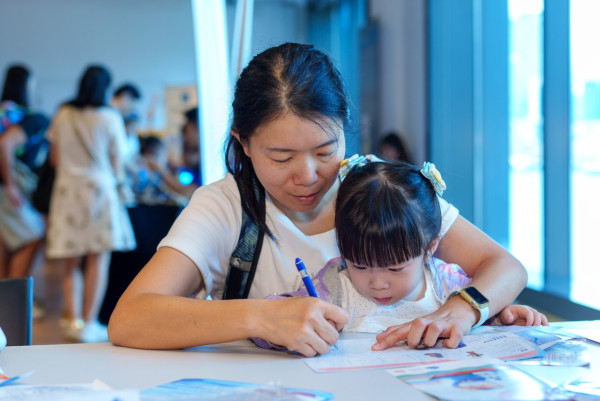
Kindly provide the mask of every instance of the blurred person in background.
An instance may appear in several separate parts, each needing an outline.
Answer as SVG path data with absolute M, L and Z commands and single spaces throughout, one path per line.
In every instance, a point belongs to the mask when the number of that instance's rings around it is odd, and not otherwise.
M 133 190 L 138 204 L 154 205 L 157 204 L 173 204 L 184 206 L 188 203 L 187 191 L 179 182 L 178 178 L 173 174 L 169 172 L 168 161 L 168 152 L 166 146 L 162 140 L 155 136 L 148 135 L 144 137 L 140 138 L 141 146 L 141 153 L 137 160 L 137 170 L 133 184 Z M 185 194 L 176 192 L 172 188 L 173 184 Z M 165 175 L 171 183 L 170 187 L 165 181 Z
M 133 83 L 127 83 L 120 86 L 116 89 L 114 93 L 111 101 L 111 105 L 117 109 L 121 114 L 125 118 L 132 113 L 134 113 L 136 104 L 141 98 L 141 93 L 138 88 Z
M 395 132 L 390 132 L 380 139 L 378 156 L 382 159 L 386 161 L 403 161 L 412 164 L 412 159 L 409 155 L 403 140 L 401 136 Z
M 185 121 L 182 132 L 183 140 L 183 168 L 190 172 L 192 174 L 191 183 L 198 187 L 202 185 L 202 180 L 201 176 L 200 163 L 199 135 L 198 114 L 198 108 L 196 107 L 185 112 Z
M 51 143 L 51 160 L 56 167 L 56 176 L 50 204 L 47 251 L 48 258 L 60 259 L 64 263 L 63 292 L 67 314 L 71 322 L 65 329 L 65 336 L 71 340 L 85 342 L 107 341 L 106 327 L 98 323 L 98 314 L 106 289 L 111 251 L 128 251 L 134 249 L 136 245 L 133 231 L 128 214 L 119 196 L 119 187 L 124 181 L 124 155 L 126 151 L 126 134 L 122 116 L 114 109 L 107 105 L 107 92 L 111 78 L 107 69 L 101 66 L 90 66 L 85 71 L 80 81 L 77 96 L 59 109 L 48 130 L 48 138 Z M 79 262 L 83 258 L 83 309 L 81 315 L 76 309 L 73 276 Z
M 168 188 L 172 191 L 189 199 L 192 195 L 194 191 L 202 185 L 200 161 L 199 136 L 198 115 L 198 108 L 196 107 L 189 110 L 184 113 L 185 121 L 182 130 L 182 147 L 183 163 L 181 166 L 177 166 L 172 170 L 167 166 L 158 164 L 151 160 L 148 161 L 148 166 L 159 174 Z
M 47 117 L 29 108 L 29 101 L 35 80 L 27 67 L 20 65 L 12 65 L 7 70 L 0 105 L 0 277 L 22 277 L 30 275 L 35 255 L 43 240 L 45 229 L 42 215 L 32 207 L 29 198 L 36 179 L 32 172 L 33 166 L 28 166 L 21 157 L 39 149 L 34 145 L 43 137 L 49 122 Z
M 136 132 L 137 124 L 139 120 L 139 116 L 135 109 L 138 101 L 141 99 L 141 93 L 137 87 L 131 83 L 127 83 L 118 87 L 115 91 L 111 100 L 111 105 L 118 110 L 123 118 L 127 135 L 127 141 L 126 158 L 134 157 L 140 153 L 140 145 L 138 136 Z

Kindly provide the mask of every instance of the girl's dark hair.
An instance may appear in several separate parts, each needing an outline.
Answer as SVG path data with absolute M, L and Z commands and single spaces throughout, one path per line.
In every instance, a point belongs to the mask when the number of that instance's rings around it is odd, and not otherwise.
M 25 107 L 29 106 L 27 91 L 27 82 L 30 76 L 29 70 L 24 65 L 14 65 L 9 67 L 6 73 L 1 101 L 12 101 L 18 105 Z
M 102 66 L 96 65 L 92 65 L 87 68 L 81 78 L 76 98 L 66 103 L 77 108 L 83 108 L 87 106 L 98 107 L 106 105 L 107 99 L 107 91 L 111 82 L 111 76 L 107 69 Z
M 162 140 L 155 136 L 151 135 L 147 135 L 140 138 L 140 154 L 144 155 L 150 153 L 154 154 L 160 150 L 165 146 Z
M 241 141 L 247 141 L 256 131 L 258 127 L 288 113 L 327 126 L 328 120 L 341 125 L 345 131 L 350 127 L 349 104 L 341 75 L 326 55 L 311 45 L 292 43 L 286 43 L 276 47 L 271 48 L 254 57 L 242 72 L 236 84 L 234 96 L 232 130 L 237 133 Z M 225 148 L 225 161 L 229 172 L 234 176 L 239 188 L 244 211 L 254 222 L 268 234 L 272 235 L 266 225 L 266 212 L 263 206 L 265 194 L 264 188 L 256 176 L 251 160 L 246 156 L 240 142 L 231 134 Z
M 434 187 L 428 179 L 423 176 L 418 168 L 405 163 L 372 162 L 354 168 L 349 172 L 339 188 L 335 208 L 335 225 L 338 245 L 343 258 L 362 266 L 376 266 L 385 267 L 402 263 L 420 255 L 426 250 L 438 235 L 441 229 L 441 211 Z

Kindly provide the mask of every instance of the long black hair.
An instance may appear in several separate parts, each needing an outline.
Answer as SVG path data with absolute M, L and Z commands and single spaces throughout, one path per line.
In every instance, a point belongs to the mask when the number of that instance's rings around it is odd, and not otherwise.
M 268 49 L 254 57 L 242 72 L 236 84 L 234 93 L 232 130 L 239 135 L 240 140 L 247 141 L 256 131 L 258 127 L 288 113 L 323 125 L 326 119 L 341 125 L 345 131 L 349 130 L 350 124 L 349 103 L 341 75 L 327 55 L 310 45 L 293 43 L 287 43 Z M 231 133 L 225 149 L 225 160 L 228 170 L 234 177 L 239 187 L 243 210 L 260 228 L 270 235 L 270 231 L 266 225 L 266 213 L 264 206 L 265 192 L 255 173 L 251 160 L 246 155 L 240 143 Z
M 343 258 L 362 266 L 376 266 L 385 267 L 402 263 L 423 254 L 437 237 L 441 229 L 441 211 L 434 187 L 428 179 L 422 175 L 419 169 L 406 163 L 371 162 L 365 165 L 355 167 L 347 174 L 338 191 L 335 208 L 335 222 L 337 242 Z
M 7 69 L 2 94 L 1 101 L 12 101 L 18 105 L 25 107 L 29 106 L 27 90 L 27 83 L 30 76 L 29 70 L 24 65 L 13 65 Z
M 111 82 L 111 76 L 109 72 L 105 67 L 98 65 L 92 65 L 87 67 L 80 80 L 77 96 L 66 104 L 79 108 L 83 108 L 87 106 L 98 107 L 107 105 L 107 91 Z

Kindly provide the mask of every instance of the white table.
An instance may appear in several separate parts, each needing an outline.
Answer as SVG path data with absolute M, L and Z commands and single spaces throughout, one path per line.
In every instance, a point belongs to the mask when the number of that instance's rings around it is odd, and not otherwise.
M 32 370 L 36 372 L 21 382 L 31 384 L 61 384 L 90 383 L 97 378 L 114 389 L 143 389 L 183 378 L 203 378 L 278 384 L 285 387 L 305 388 L 335 393 L 335 400 L 383 400 L 402 399 L 419 401 L 432 399 L 382 370 L 364 370 L 324 373 L 315 373 L 303 362 L 301 357 L 279 352 L 260 349 L 248 341 L 238 341 L 231 343 L 173 351 L 153 351 L 132 349 L 114 346 L 108 343 L 8 347 L 0 352 L 0 367 L 11 376 Z M 577 377 L 600 377 L 600 345 L 589 344 L 592 368 L 527 366 L 525 370 L 558 382 Z M 571 322 L 565 326 L 586 328 L 594 325 L 599 328 L 600 322 Z

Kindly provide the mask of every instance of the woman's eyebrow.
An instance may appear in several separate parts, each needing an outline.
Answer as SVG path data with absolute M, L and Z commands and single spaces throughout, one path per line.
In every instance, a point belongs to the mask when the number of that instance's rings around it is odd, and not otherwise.
M 267 147 L 267 151 L 274 152 L 293 152 L 298 150 L 287 148 L 282 148 L 278 147 L 274 146 L 276 147 Z M 338 142 L 338 138 L 334 138 L 327 141 L 313 148 L 313 150 L 314 150 L 328 146 Z

